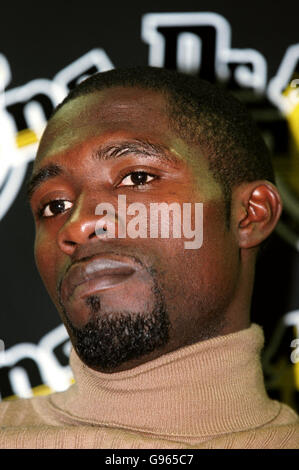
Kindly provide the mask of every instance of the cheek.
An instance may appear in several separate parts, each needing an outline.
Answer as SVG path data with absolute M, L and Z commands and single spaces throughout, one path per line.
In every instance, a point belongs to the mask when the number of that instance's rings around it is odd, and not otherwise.
M 58 262 L 57 257 L 57 250 L 55 250 L 55 245 L 45 233 L 41 231 L 37 231 L 34 246 L 34 253 L 36 265 L 40 275 L 51 297 L 55 299 L 56 293 L 57 271 Z
M 226 228 L 225 223 L 225 214 L 221 205 L 208 203 L 204 205 L 203 216 L 203 242 L 201 248 L 190 249 L 186 249 L 184 243 L 188 239 L 180 240 L 171 239 L 159 244 L 160 252 L 163 262 L 161 266 L 165 274 L 165 281 L 168 291 L 175 292 L 179 295 L 184 291 L 186 296 L 196 296 L 200 294 L 209 296 L 214 294 L 219 295 L 224 291 L 228 293 L 233 287 L 238 270 L 238 250 L 231 231 Z
M 191 280 L 194 288 L 208 298 L 219 301 L 228 299 L 233 295 L 236 285 L 239 269 L 239 255 L 238 246 L 234 238 L 232 231 L 226 228 L 225 221 L 225 214 L 218 209 L 212 206 L 207 208 L 203 226 L 204 237 L 202 246 L 194 257 L 193 268 L 194 280 Z M 194 283 L 198 283 L 196 288 Z

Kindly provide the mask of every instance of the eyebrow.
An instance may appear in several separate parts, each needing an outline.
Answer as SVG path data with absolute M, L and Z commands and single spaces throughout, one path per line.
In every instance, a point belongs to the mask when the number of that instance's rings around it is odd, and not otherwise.
M 168 147 L 160 144 L 156 144 L 145 140 L 137 139 L 133 141 L 132 140 L 125 142 L 124 141 L 103 146 L 96 150 L 92 153 L 92 157 L 97 160 L 107 160 L 121 157 L 130 154 L 136 154 L 141 155 L 147 157 L 153 157 L 172 164 L 178 164 L 180 159 L 170 152 Z
M 148 141 L 138 139 L 133 141 L 124 141 L 100 147 L 92 152 L 91 157 L 96 160 L 105 161 L 112 159 L 116 159 L 130 154 L 141 155 L 144 157 L 156 158 L 162 161 L 172 164 L 173 166 L 177 166 L 180 161 L 178 157 L 171 153 L 167 147 L 159 144 L 155 144 Z M 31 176 L 27 185 L 27 198 L 30 200 L 33 194 L 41 184 L 53 178 L 61 175 L 66 172 L 62 166 L 55 164 L 50 164 L 43 167 Z
M 30 200 L 35 190 L 44 182 L 50 179 L 60 175 L 64 172 L 63 167 L 60 166 L 56 164 L 50 164 L 40 169 L 37 173 L 32 175 L 27 184 L 27 198 Z

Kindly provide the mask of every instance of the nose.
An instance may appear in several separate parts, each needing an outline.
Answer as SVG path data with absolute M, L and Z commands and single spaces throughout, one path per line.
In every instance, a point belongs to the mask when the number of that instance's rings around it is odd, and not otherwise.
M 93 198 L 89 198 L 86 196 L 80 198 L 77 202 L 75 208 L 70 216 L 58 233 L 57 240 L 59 247 L 65 254 L 72 255 L 78 246 L 97 240 L 98 238 L 96 227 L 100 217 L 96 215 L 95 210 L 97 204 L 95 203 Z M 104 231 L 106 230 L 106 225 L 103 220 L 102 226 Z

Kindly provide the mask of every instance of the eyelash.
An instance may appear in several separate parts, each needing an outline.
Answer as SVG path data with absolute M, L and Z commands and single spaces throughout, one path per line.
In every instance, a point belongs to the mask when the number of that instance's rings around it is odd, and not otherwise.
M 152 180 L 148 182 L 140 184 L 133 184 L 123 185 L 123 186 L 119 184 L 117 187 L 123 187 L 130 186 L 137 189 L 150 183 L 150 182 L 159 178 L 159 176 L 151 174 L 146 171 L 141 170 L 137 170 L 129 173 L 127 173 L 122 177 L 121 182 L 122 182 L 128 177 L 134 174 L 141 173 L 148 176 L 147 177 L 152 177 Z M 49 218 L 55 217 L 56 216 L 60 214 L 52 215 L 45 216 L 44 213 L 47 207 L 48 206 L 52 203 L 57 202 L 72 202 L 67 200 L 61 199 L 55 199 L 46 203 L 41 207 L 38 210 L 37 215 L 38 219 Z M 61 214 L 63 213 L 70 208 L 67 209 L 63 211 L 62 210 Z
M 155 180 L 159 178 L 159 176 L 152 174 L 147 171 L 143 170 L 134 170 L 136 171 L 127 172 L 122 176 L 121 177 L 121 181 L 117 186 L 117 187 L 130 186 L 137 188 L 144 186 L 148 184 L 153 180 Z M 137 173 L 145 175 L 148 177 L 151 177 L 152 179 L 151 181 L 139 184 L 131 184 L 123 185 L 119 184 L 121 183 L 127 178 L 135 174 L 139 174 Z
M 51 215 L 45 216 L 44 213 L 47 207 L 48 206 L 52 203 L 57 202 L 72 202 L 67 200 L 61 199 L 55 199 L 53 200 L 52 200 L 43 205 L 42 207 L 38 209 L 37 215 L 38 219 L 49 218 L 55 217 L 55 214 L 53 215 Z M 65 210 L 62 212 L 61 213 L 65 212 Z M 56 215 L 60 215 L 58 214 L 56 214 Z M 68 210 L 67 208 L 66 210 Z

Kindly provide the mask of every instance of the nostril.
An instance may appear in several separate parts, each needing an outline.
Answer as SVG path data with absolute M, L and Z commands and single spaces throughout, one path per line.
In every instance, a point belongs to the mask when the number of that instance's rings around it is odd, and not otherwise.
M 71 240 L 66 239 L 62 240 L 60 239 L 58 242 L 59 246 L 62 251 L 68 255 L 72 255 L 77 246 L 77 243 Z
M 58 240 L 61 250 L 65 250 L 69 254 L 79 246 L 84 244 L 90 241 L 94 241 L 97 239 L 96 228 L 96 221 L 94 217 L 86 214 L 86 217 L 81 216 L 73 219 L 69 219 L 65 225 L 62 228 L 58 236 Z M 106 226 L 105 228 L 107 231 L 108 229 Z
M 89 235 L 88 238 L 88 239 L 92 239 L 96 237 L 97 237 L 97 235 L 95 231 Z M 100 230 L 104 231 L 108 230 L 104 227 Z

